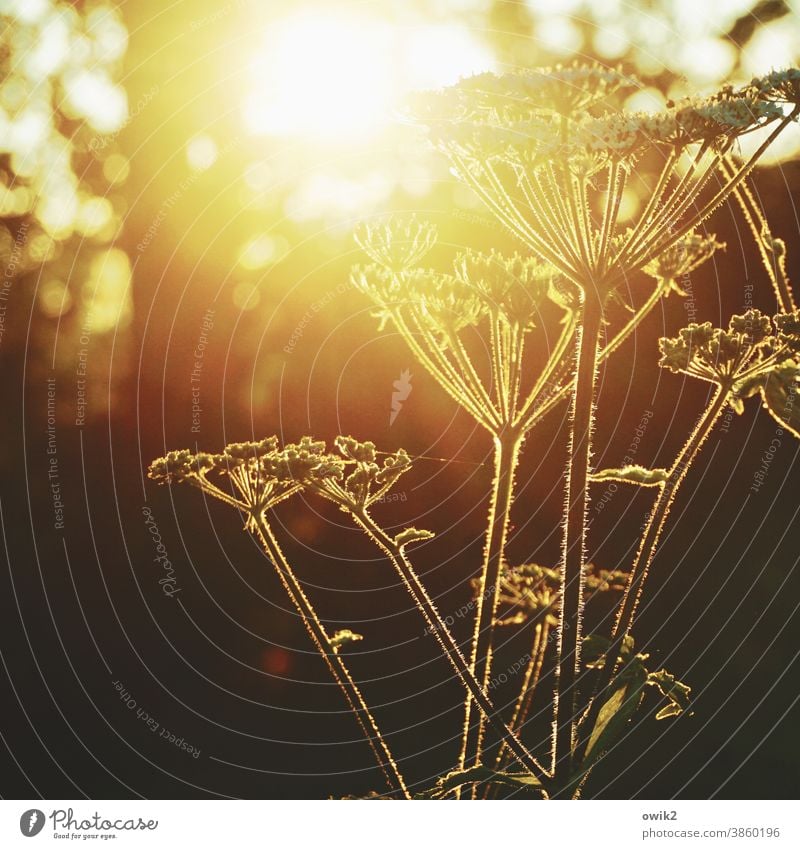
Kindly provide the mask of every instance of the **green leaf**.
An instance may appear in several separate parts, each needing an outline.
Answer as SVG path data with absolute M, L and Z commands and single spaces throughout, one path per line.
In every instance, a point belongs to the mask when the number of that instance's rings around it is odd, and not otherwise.
M 737 383 L 734 387 L 734 397 L 744 400 L 758 393 L 763 387 L 766 377 L 764 374 L 756 374 Z M 738 408 L 734 407 L 738 411 Z
M 477 766 L 462 770 L 453 771 L 441 777 L 433 787 L 418 794 L 418 798 L 439 799 L 467 784 L 486 785 L 499 785 L 511 787 L 517 790 L 523 789 L 527 791 L 538 792 L 542 791 L 542 785 L 536 777 L 528 773 L 517 773 L 496 771 L 484 766 Z
M 655 486 L 665 482 L 668 476 L 668 470 L 661 468 L 650 469 L 637 465 L 629 465 L 621 468 L 612 468 L 599 471 L 590 475 L 590 479 L 596 482 L 610 480 L 644 486 Z
M 744 412 L 744 402 L 740 396 L 731 394 L 728 398 L 728 402 L 733 411 L 740 415 Z
M 581 655 L 590 668 L 596 668 L 592 664 L 603 658 L 610 646 L 610 640 L 602 635 L 593 633 L 584 637 L 582 642 Z
M 349 629 L 343 629 L 337 631 L 330 639 L 330 644 L 333 650 L 338 653 L 339 649 L 345 645 L 363 640 L 363 635 L 355 633 Z
M 409 544 L 419 541 L 427 540 L 434 537 L 434 533 L 426 530 L 417 529 L 412 527 L 404 530 L 395 537 L 395 543 L 402 548 Z
M 581 770 L 585 771 L 619 738 L 628 722 L 637 709 L 642 699 L 644 686 L 647 679 L 647 672 L 642 663 L 639 654 L 629 661 L 613 682 L 614 689 L 611 696 L 604 704 L 600 711 L 595 725 L 592 731 Z
M 779 424 L 800 439 L 800 365 L 790 362 L 779 366 L 772 370 L 761 388 L 762 399 L 765 407 Z
M 659 720 L 679 715 L 688 708 L 690 701 L 691 688 L 677 680 L 674 676 L 662 668 L 661 670 L 648 674 L 646 683 L 656 687 L 670 703 L 657 712 L 655 719 Z

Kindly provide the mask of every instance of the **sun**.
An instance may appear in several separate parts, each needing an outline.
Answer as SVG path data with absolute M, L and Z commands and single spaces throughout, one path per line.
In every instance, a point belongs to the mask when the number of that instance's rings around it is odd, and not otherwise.
M 322 139 L 349 140 L 372 133 L 383 120 L 394 90 L 391 68 L 384 55 L 390 44 L 388 26 L 378 20 L 306 12 L 293 15 L 275 24 L 268 32 L 263 51 L 253 63 L 254 86 L 245 103 L 245 120 L 249 129 L 258 134 L 279 135 L 298 135 Z
M 244 121 L 249 131 L 257 135 L 299 137 L 318 142 L 346 144 L 371 139 L 395 115 L 404 95 L 413 88 L 435 87 L 452 83 L 461 76 L 492 67 L 491 53 L 466 28 L 448 24 L 400 24 L 372 15 L 314 7 L 288 14 L 272 23 L 250 66 L 251 85 L 243 104 Z

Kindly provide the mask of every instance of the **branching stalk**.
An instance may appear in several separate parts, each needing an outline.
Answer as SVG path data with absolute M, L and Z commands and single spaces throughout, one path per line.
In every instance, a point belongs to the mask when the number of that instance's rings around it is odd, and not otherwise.
M 745 179 L 735 189 L 735 196 L 754 238 L 766 270 L 774 289 L 780 312 L 789 312 L 796 308 L 792 291 L 781 260 L 772 249 L 768 248 L 766 242 L 774 242 L 768 223 Z M 727 156 L 720 165 L 729 180 L 735 175 L 736 166 Z
M 257 514 L 253 516 L 251 526 L 276 570 L 283 587 L 297 610 L 311 638 L 343 693 L 362 729 L 390 787 L 394 790 L 399 790 L 406 799 L 411 798 L 403 777 L 381 732 L 358 687 L 338 652 L 332 645 L 329 637 L 284 555 L 265 517 Z
M 517 760 L 546 787 L 550 776 L 521 743 L 513 732 L 503 721 L 496 709 L 472 672 L 446 624 L 442 619 L 436 607 L 405 554 L 403 548 L 378 525 L 367 511 L 352 514 L 356 522 L 388 557 L 423 615 L 431 633 L 435 636 L 470 696 L 477 704 L 483 716 L 487 719 Z
M 669 232 L 665 239 L 650 246 L 645 252 L 634 259 L 632 267 L 624 270 L 628 271 L 644 266 L 653 258 L 661 254 L 700 223 L 724 201 L 751 172 L 763 154 L 788 124 L 795 120 L 800 114 L 800 106 L 796 106 L 789 114 L 785 116 L 744 165 L 741 166 L 735 176 L 729 180 L 716 193 L 701 209 L 690 216 L 684 224 Z M 618 272 L 614 279 L 620 276 L 622 272 Z
M 484 558 L 477 593 L 477 606 L 469 669 L 484 691 L 489 687 L 492 659 L 492 647 L 501 575 L 504 567 L 504 554 L 507 538 L 513 492 L 513 479 L 519 456 L 520 438 L 514 431 L 508 431 L 495 438 L 494 477 L 489 512 L 487 535 L 484 551 Z M 484 717 L 479 717 L 477 723 L 472 723 L 471 712 L 472 699 L 468 696 L 466 700 L 460 762 L 462 768 L 481 765 L 485 730 Z

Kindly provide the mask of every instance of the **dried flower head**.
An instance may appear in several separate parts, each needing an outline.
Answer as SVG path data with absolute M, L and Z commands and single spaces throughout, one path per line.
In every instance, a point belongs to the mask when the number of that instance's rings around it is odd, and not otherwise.
M 335 445 L 346 462 L 356 466 L 345 479 L 341 488 L 346 497 L 344 506 L 359 511 L 365 509 L 385 495 L 401 476 L 411 468 L 411 460 L 403 449 L 385 456 L 382 463 L 378 462 L 376 447 L 373 442 L 361 442 L 349 436 L 338 436 L 335 440 Z
M 278 440 L 275 436 L 256 441 L 229 444 L 221 454 L 195 453 L 187 449 L 169 452 L 166 456 L 152 462 L 147 475 L 159 483 L 189 483 L 215 498 L 253 515 L 262 513 L 296 492 L 301 486 L 296 475 L 284 474 L 279 461 Z M 221 489 L 222 478 L 229 479 L 233 489 Z
M 607 67 L 595 62 L 589 63 L 577 61 L 569 64 L 546 68 L 517 70 L 499 75 L 491 72 L 478 74 L 462 80 L 454 86 L 454 90 L 467 95 L 472 103 L 484 110 L 499 112 L 516 108 L 521 115 L 543 112 L 554 112 L 560 115 L 570 115 L 600 102 L 622 88 L 631 88 L 640 85 L 638 81 L 616 69 Z
M 430 270 L 419 270 L 408 279 L 408 290 L 411 300 L 409 305 L 425 329 L 440 340 L 440 344 L 447 345 L 452 341 L 454 335 L 466 328 L 478 325 L 482 318 L 488 314 L 488 305 L 475 287 L 458 275 L 440 273 Z
M 688 98 L 668 105 L 665 110 L 658 112 L 609 113 L 599 117 L 588 117 L 578 126 L 575 141 L 592 151 L 606 151 L 615 156 L 633 156 L 655 146 L 664 145 L 680 149 L 692 144 L 703 143 L 725 148 L 736 138 L 755 129 L 760 128 L 784 116 L 780 106 L 757 96 L 746 90 L 737 92 L 726 88 L 716 94 L 703 98 Z
M 457 333 L 465 327 L 476 325 L 486 312 L 486 305 L 477 295 L 476 291 L 458 277 L 428 269 L 414 269 L 399 275 L 377 265 L 354 267 L 351 273 L 351 280 L 355 288 L 368 295 L 378 306 L 375 316 L 381 320 L 381 329 L 389 319 L 402 325 L 404 316 L 410 316 L 426 330 L 444 343 L 452 333 Z
M 376 264 L 395 272 L 404 271 L 418 263 L 433 247 L 437 239 L 437 232 L 435 226 L 428 222 L 419 221 L 415 215 L 405 219 L 399 216 L 394 216 L 384 223 L 362 223 L 357 229 L 354 236 L 357 243 Z
M 560 576 L 558 570 L 548 568 L 531 562 L 506 571 L 501 580 L 498 601 L 506 609 L 502 619 L 498 620 L 497 625 L 511 625 L 522 624 L 527 621 L 556 613 L 556 603 L 560 590 Z M 477 583 L 473 582 L 474 589 L 479 590 Z
M 498 620 L 497 625 L 516 625 L 539 620 L 544 616 L 551 617 L 551 624 L 555 624 L 560 593 L 561 579 L 559 571 L 533 563 L 529 563 L 507 570 L 501 579 L 499 602 L 506 609 L 502 618 Z M 616 570 L 598 569 L 592 562 L 586 565 L 586 588 L 594 593 L 611 592 L 620 592 L 624 590 L 628 579 L 627 573 Z
M 675 372 L 681 372 L 718 384 L 727 392 L 728 401 L 735 411 L 742 413 L 744 399 L 760 392 L 764 406 L 781 426 L 796 434 L 800 434 L 800 404 L 796 403 L 800 384 L 800 312 L 780 313 L 771 321 L 757 310 L 749 310 L 745 314 L 732 317 L 727 331 L 713 328 L 710 323 L 694 324 L 681 330 L 677 338 L 660 340 L 662 354 L 661 365 Z
M 751 82 L 749 88 L 756 96 L 770 102 L 781 104 L 800 105 L 800 69 L 789 68 L 780 70 L 775 70 L 764 76 L 754 78 Z
M 495 315 L 512 326 L 533 327 L 541 305 L 549 296 L 560 276 L 551 266 L 533 257 L 524 258 L 517 254 L 506 256 L 493 250 L 488 253 L 480 253 L 469 250 L 457 256 L 454 264 L 456 277 L 464 282 L 486 305 L 490 314 Z
M 710 322 L 692 324 L 680 330 L 678 336 L 671 339 L 663 338 L 659 342 L 662 355 L 660 365 L 676 373 L 680 372 L 731 388 L 758 360 L 762 360 L 771 338 L 772 325 L 768 317 L 757 310 L 748 310 L 745 314 L 732 317 L 727 330 L 713 327 Z
M 663 252 L 644 267 L 644 272 L 656 279 L 666 290 L 667 296 L 672 290 L 682 296 L 686 295 L 679 282 L 706 261 L 718 250 L 725 250 L 725 244 L 717 241 L 714 235 L 704 236 L 694 232 L 688 234 Z

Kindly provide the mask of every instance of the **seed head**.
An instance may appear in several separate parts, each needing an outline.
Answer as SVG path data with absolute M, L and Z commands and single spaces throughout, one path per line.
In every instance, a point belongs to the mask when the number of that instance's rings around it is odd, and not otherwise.
M 719 249 L 725 249 L 725 244 L 717 241 L 714 235 L 705 236 L 695 233 L 690 233 L 668 248 L 643 268 L 645 272 L 668 287 L 667 292 L 676 291 L 682 295 L 686 294 L 680 287 L 679 281 L 706 261 Z
M 559 275 L 552 267 L 534 258 L 524 258 L 517 254 L 506 256 L 493 250 L 488 253 L 480 253 L 468 250 L 457 257 L 454 263 L 456 277 L 464 282 L 485 304 L 489 312 L 500 317 L 512 326 L 533 327 L 540 307 L 547 298 Z
M 792 340 L 800 340 L 794 332 L 794 318 L 776 317 L 774 324 L 779 332 L 775 334 L 771 320 L 758 310 L 752 309 L 743 314 L 732 316 L 727 330 L 713 327 L 710 322 L 691 324 L 672 339 L 662 338 L 659 343 L 662 356 L 660 365 L 676 373 L 680 372 L 716 383 L 730 391 L 736 389 L 738 383 L 747 378 L 749 384 L 755 376 L 766 373 L 778 363 L 789 357 L 793 350 L 780 337 L 780 327 L 785 327 L 791 332 L 784 334 Z
M 387 223 L 362 223 L 356 230 L 354 236 L 357 243 L 372 260 L 380 266 L 394 272 L 401 272 L 415 265 L 431 250 L 437 239 L 437 230 L 431 223 L 420 221 L 414 216 L 406 219 L 398 216 L 390 218 Z

